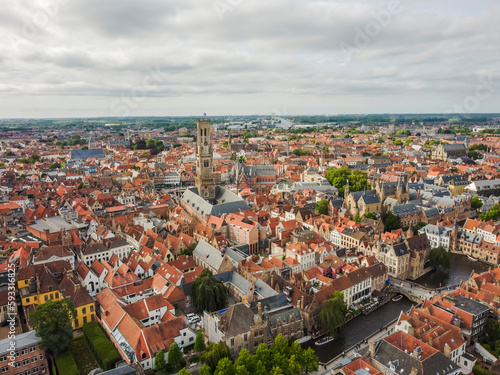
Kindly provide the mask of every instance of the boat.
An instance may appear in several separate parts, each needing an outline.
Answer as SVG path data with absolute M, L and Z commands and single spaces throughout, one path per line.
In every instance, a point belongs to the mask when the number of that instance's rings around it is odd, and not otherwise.
M 474 258 L 469 255 L 467 255 L 467 258 L 472 261 L 476 261 L 478 260 Z
M 326 336 L 322 338 L 316 341 L 315 340 L 315 345 L 318 346 L 324 345 L 334 340 L 335 339 L 331 336 Z
M 400 301 L 403 297 L 404 296 L 400 294 L 392 298 L 392 301 L 395 302 L 396 302 Z
M 302 344 L 310 340 L 311 340 L 311 336 L 307 335 L 308 336 L 304 336 L 294 341 L 300 344 Z

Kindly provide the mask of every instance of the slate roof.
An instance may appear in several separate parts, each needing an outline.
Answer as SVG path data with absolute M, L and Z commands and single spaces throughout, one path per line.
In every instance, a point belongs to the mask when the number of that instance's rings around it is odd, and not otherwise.
M 196 255 L 216 270 L 218 270 L 220 267 L 224 258 L 222 253 L 218 250 L 202 239 L 201 238 L 196 247 L 193 251 L 193 254 Z
M 215 202 L 212 203 L 199 196 L 197 188 L 187 188 L 182 197 L 182 200 L 203 216 L 209 215 L 220 216 L 223 214 L 233 213 L 250 209 L 244 200 L 235 194 L 217 185 L 215 188 L 216 195 Z
M 413 214 L 420 212 L 419 208 L 413 204 L 403 204 L 399 205 L 395 205 L 392 209 L 393 214 L 397 216 L 401 216 Z
M 101 159 L 105 158 L 105 150 L 103 149 L 88 149 L 82 150 L 84 149 L 80 150 L 71 150 L 71 159 L 74 160 L 85 160 L 90 158 L 94 158 Z

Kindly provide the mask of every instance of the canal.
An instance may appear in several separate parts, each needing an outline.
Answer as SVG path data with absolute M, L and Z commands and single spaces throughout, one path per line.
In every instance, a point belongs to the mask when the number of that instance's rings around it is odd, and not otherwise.
M 471 260 L 466 256 L 458 254 L 451 254 L 451 262 L 450 273 L 447 275 L 443 275 L 433 271 L 415 280 L 416 283 L 431 288 L 436 288 L 459 284 L 460 282 L 468 279 L 472 271 L 479 273 L 487 271 L 489 267 L 488 265 L 479 261 L 475 261 Z
M 406 297 L 397 302 L 390 302 L 368 315 L 361 315 L 348 322 L 338 334 L 334 341 L 322 346 L 315 346 L 313 339 L 301 346 L 305 348 L 311 347 L 315 352 L 321 362 L 327 362 L 341 353 L 374 333 L 379 331 L 381 327 L 397 318 L 402 310 L 406 312 L 413 305 Z

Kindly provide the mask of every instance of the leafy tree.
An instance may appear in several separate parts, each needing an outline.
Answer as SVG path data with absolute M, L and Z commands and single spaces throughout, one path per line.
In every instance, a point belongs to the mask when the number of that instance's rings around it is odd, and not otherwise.
M 240 164 L 244 163 L 245 159 L 245 157 L 244 156 L 240 156 L 238 160 L 238 161 Z
M 209 343 L 206 351 L 202 356 L 202 361 L 213 371 L 216 369 L 217 365 L 222 358 L 230 358 L 230 351 L 228 347 L 222 341 L 216 344 L 214 343 Z
M 361 222 L 361 216 L 360 218 L 359 214 L 356 214 L 353 219 L 354 222 L 359 223 Z
M 228 291 L 222 282 L 214 278 L 210 270 L 204 269 L 198 278 L 194 282 L 192 291 L 194 306 L 200 312 L 205 310 L 210 312 L 222 309 L 227 306 L 228 300 Z
M 185 369 L 187 368 L 184 368 L 180 370 L 178 374 L 179 375 L 188 375 L 192 374 L 190 372 Z M 155 369 L 156 371 L 156 368 Z
M 272 375 L 282 375 L 284 374 L 282 370 L 280 369 L 282 368 L 277 367 L 273 367 L 270 372 L 269 374 Z
M 47 350 L 55 355 L 67 349 L 72 341 L 73 337 L 73 330 L 72 323 L 76 316 L 76 312 L 73 303 L 67 299 L 62 299 L 58 301 L 49 300 L 43 304 L 37 305 L 33 311 L 29 314 L 29 318 L 32 323 L 37 335 L 42 339 L 40 344 L 42 348 Z
M 176 342 L 174 341 L 171 345 L 168 352 L 168 364 L 171 365 L 177 365 L 181 362 L 182 358 L 182 354 L 181 350 Z
M 500 205 L 497 203 L 495 203 L 486 213 L 482 214 L 479 215 L 479 218 L 484 221 L 488 221 L 492 220 L 496 221 L 500 215 Z
M 293 154 L 299 156 L 306 156 L 311 155 L 311 151 L 307 150 L 300 149 L 296 149 L 292 151 Z
M 325 199 L 321 199 L 321 200 L 317 202 L 315 206 L 315 210 L 319 212 L 320 214 L 324 215 L 328 215 L 328 201 Z
M 318 358 L 312 348 L 307 348 L 309 349 L 304 350 L 302 354 L 301 363 L 302 369 L 307 373 L 315 371 L 318 371 Z
M 228 140 L 224 140 L 226 141 L 223 141 L 222 145 L 224 148 L 228 148 L 229 142 L 228 144 Z
M 272 363 L 271 353 L 267 345 L 263 343 L 260 343 L 258 347 L 255 355 L 258 362 L 261 362 L 264 367 L 267 368 L 271 367 Z
M 387 232 L 401 228 L 400 223 L 398 217 L 394 215 L 391 211 L 389 211 L 386 216 L 384 223 L 384 230 Z
M 50 170 L 57 169 L 61 168 L 61 164 L 57 162 L 55 163 L 51 163 L 49 167 Z
M 376 220 L 377 219 L 377 215 L 376 217 L 375 213 L 371 212 L 368 212 L 364 214 L 363 217 L 370 219 Z
M 199 242 L 194 242 L 186 248 L 182 249 L 181 249 L 180 253 L 182 254 L 180 255 L 185 255 L 192 256 L 193 252 L 196 247 L 198 243 Z
M 432 249 L 430 253 L 430 259 L 431 265 L 435 268 L 437 272 L 445 274 L 449 272 L 451 260 L 450 259 L 450 254 L 443 246 L 439 246 L 439 247 Z
M 199 375 L 212 375 L 210 367 L 206 364 L 205 364 L 200 368 L 199 373 Z
M 474 196 L 471 200 L 471 207 L 475 209 L 475 210 L 479 210 L 483 205 L 483 203 L 479 197 L 478 196 Z
M 165 359 L 165 355 L 163 351 L 164 350 L 160 350 L 156 353 L 154 361 L 154 369 L 157 371 L 163 371 L 166 367 L 167 364 Z
M 348 179 L 349 181 L 349 191 L 352 192 L 360 191 L 366 189 L 370 189 L 371 187 L 368 183 L 368 178 L 367 173 L 356 169 L 352 171 L 347 167 L 341 168 L 330 168 L 327 172 L 325 178 L 334 186 L 339 189 L 339 195 L 344 197 L 344 189 Z
M 198 352 L 203 352 L 206 348 L 205 342 L 204 335 L 202 331 L 198 331 L 195 341 L 194 346 L 194 350 Z
M 219 361 L 215 370 L 214 375 L 233 375 L 234 373 L 232 364 L 231 360 L 227 357 L 224 357 Z
M 336 332 L 337 328 L 345 323 L 348 310 L 347 306 L 344 300 L 344 296 L 342 292 L 335 291 L 331 298 L 327 300 L 322 304 L 319 316 L 323 328 L 325 329 L 333 335 Z

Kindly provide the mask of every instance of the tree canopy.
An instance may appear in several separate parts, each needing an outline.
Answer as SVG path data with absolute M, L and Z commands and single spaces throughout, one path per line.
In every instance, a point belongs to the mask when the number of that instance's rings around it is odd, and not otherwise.
M 229 357 L 229 349 L 222 343 L 216 344 L 210 343 L 208 346 L 214 348 L 221 345 L 227 348 L 227 352 L 222 352 L 214 367 L 214 362 L 209 363 L 204 360 L 206 368 L 213 368 L 213 373 L 219 375 L 225 374 L 234 375 L 255 375 L 284 374 L 297 375 L 303 372 L 312 372 L 318 370 L 318 359 L 313 349 L 309 348 L 305 350 L 296 342 L 290 343 L 286 340 L 282 334 L 278 334 L 270 349 L 266 343 L 261 343 L 258 348 L 255 355 L 250 354 L 248 350 L 244 348 L 240 351 L 236 360 L 233 364 Z M 209 373 L 200 370 L 200 374 L 204 375 Z
M 430 253 L 430 260 L 431 264 L 437 272 L 444 274 L 448 273 L 450 269 L 450 265 L 451 261 L 450 254 L 443 246 L 439 246 L 439 247 L 432 249 Z
M 168 352 L 168 364 L 171 365 L 177 365 L 181 362 L 182 358 L 182 354 L 181 350 L 176 342 L 174 341 L 171 345 Z M 156 362 L 156 357 L 155 360 Z
M 194 350 L 198 352 L 203 352 L 206 348 L 205 342 L 204 335 L 202 331 L 198 331 L 198 333 L 197 333 L 194 345 Z
M 166 368 L 166 364 L 165 355 L 163 351 L 164 350 L 160 350 L 156 353 L 154 361 L 154 369 L 157 371 L 161 371 L 165 369 Z
M 386 216 L 384 222 L 384 230 L 387 232 L 398 229 L 401 227 L 398 217 L 393 214 L 393 213 L 389 211 Z
M 477 210 L 481 208 L 483 206 L 483 202 L 481 200 L 478 196 L 474 196 L 471 200 L 471 207 Z
M 347 306 L 344 300 L 344 296 L 342 292 L 335 291 L 331 298 L 327 300 L 322 304 L 319 317 L 321 322 L 322 327 L 326 330 L 332 335 L 337 331 L 338 327 L 345 323 L 348 310 Z
M 496 221 L 500 215 L 500 205 L 497 203 L 495 203 L 487 212 L 479 215 L 479 218 L 484 221 L 489 221 L 491 220 Z
M 222 309 L 227 306 L 228 300 L 228 291 L 222 282 L 214 278 L 210 270 L 204 269 L 198 278 L 194 282 L 192 291 L 194 306 L 200 312 L 205 310 L 210 312 Z
M 43 304 L 37 305 L 33 311 L 29 314 L 29 318 L 32 323 L 37 336 L 41 338 L 40 346 L 55 355 L 67 349 L 72 341 L 73 337 L 73 329 L 72 324 L 73 320 L 76 316 L 76 312 L 73 303 L 67 299 L 62 299 L 58 301 L 49 300 Z
M 316 203 L 315 208 L 320 214 L 324 215 L 328 215 L 328 200 L 324 199 L 322 199 Z
M 361 191 L 365 189 L 371 189 L 371 187 L 368 183 L 368 178 L 367 173 L 357 169 L 351 171 L 347 166 L 342 168 L 329 168 L 326 174 L 325 178 L 334 186 L 339 190 L 339 195 L 343 197 L 346 183 L 349 179 L 349 191 L 352 192 Z

